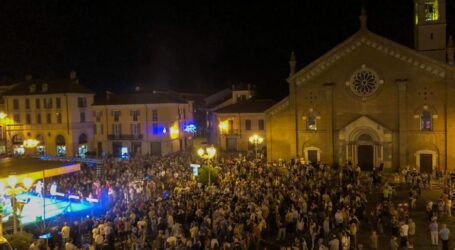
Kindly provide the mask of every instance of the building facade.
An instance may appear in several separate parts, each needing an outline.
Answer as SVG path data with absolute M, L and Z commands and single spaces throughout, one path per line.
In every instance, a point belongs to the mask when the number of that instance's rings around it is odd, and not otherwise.
M 257 135 L 264 139 L 266 137 L 265 130 L 265 110 L 272 106 L 275 102 L 271 100 L 261 100 L 249 99 L 251 100 L 240 101 L 214 111 L 215 123 L 217 126 L 213 133 L 216 138 L 216 145 L 222 150 L 230 152 L 241 151 L 245 151 L 243 152 L 254 150 L 257 148 L 261 151 L 264 146 L 264 142 L 257 145 L 255 145 L 248 140 L 252 135 Z
M 24 81 L 16 83 L 3 93 L 4 105 L 6 116 L 3 120 L 7 140 L 6 147 L 6 153 L 11 154 L 44 154 L 68 156 L 84 156 L 93 148 L 90 140 L 93 136 L 92 131 L 93 125 L 91 113 L 91 107 L 94 97 L 94 93 L 80 84 L 75 72 L 71 72 L 68 79 L 49 81 L 35 80 L 29 75 Z M 39 145 L 29 148 L 24 148 L 24 140 L 37 140 Z
M 112 155 L 118 157 L 137 154 L 163 155 L 184 150 L 191 146 L 192 142 L 192 137 L 194 133 L 193 112 L 192 102 L 168 93 L 158 91 L 154 91 L 149 93 L 140 92 L 128 94 L 116 94 L 108 93 L 106 97 L 102 100 L 97 100 L 93 106 L 94 134 L 94 142 L 98 155 Z
M 454 45 L 451 39 L 447 42 L 445 27 L 445 0 L 415 0 L 415 49 L 408 48 L 371 32 L 367 28 L 367 19 L 365 11 L 360 17 L 361 29 L 348 39 L 297 72 L 295 56 L 291 54 L 289 84 L 289 96 L 266 111 L 266 131 L 268 160 L 303 158 L 308 161 L 343 165 L 347 162 L 358 164 L 364 169 L 370 169 L 383 163 L 385 167 L 399 167 L 414 166 L 422 171 L 431 172 L 436 168 L 447 169 L 455 169 L 455 97 Z

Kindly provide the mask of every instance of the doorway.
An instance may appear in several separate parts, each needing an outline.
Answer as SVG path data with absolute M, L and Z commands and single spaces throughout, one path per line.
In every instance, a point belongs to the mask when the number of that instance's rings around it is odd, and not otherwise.
M 359 145 L 357 149 L 358 151 L 357 157 L 358 161 L 357 161 L 360 167 L 363 171 L 373 171 L 374 159 L 373 145 Z
M 318 151 L 316 150 L 310 150 L 306 151 L 308 152 L 308 161 L 312 163 L 313 165 L 316 164 L 317 164 L 318 160 Z
M 427 154 L 424 153 L 420 154 L 420 172 L 423 173 L 427 173 L 431 174 L 433 169 L 433 155 L 431 154 Z

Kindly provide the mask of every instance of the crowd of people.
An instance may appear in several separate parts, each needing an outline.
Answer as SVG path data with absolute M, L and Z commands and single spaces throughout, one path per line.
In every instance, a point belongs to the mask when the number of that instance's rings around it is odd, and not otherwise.
M 29 249 L 77 249 L 90 247 L 97 249 L 261 249 L 326 250 L 377 249 L 379 245 L 387 245 L 392 249 L 413 249 L 415 223 L 409 213 L 422 188 L 428 188 L 419 173 L 410 171 L 403 174 L 410 188 L 410 202 L 395 203 L 391 200 L 396 191 L 396 184 L 382 179 L 382 165 L 371 172 L 362 172 L 360 167 L 347 163 L 339 168 L 322 164 L 308 164 L 299 160 L 269 164 L 261 160 L 240 157 L 219 157 L 210 164 L 218 170 L 218 181 L 209 185 L 200 184 L 189 166 L 196 161 L 188 153 L 162 157 L 138 156 L 129 160 L 105 159 L 101 173 L 92 167 L 84 167 L 80 172 L 55 178 L 47 183 L 57 183 L 58 191 L 74 193 L 84 197 L 95 197 L 106 204 L 106 212 L 101 216 L 94 216 L 66 223 L 54 228 L 48 241 L 36 240 Z M 367 245 L 359 243 L 359 230 L 371 232 Z M 435 227 L 444 247 L 447 242 L 442 237 L 447 235 L 447 226 Z M 391 236 L 389 243 L 380 243 L 378 238 L 390 231 Z M 430 221 L 433 230 L 438 217 L 432 206 Z M 382 194 L 373 206 L 367 202 L 376 193 Z

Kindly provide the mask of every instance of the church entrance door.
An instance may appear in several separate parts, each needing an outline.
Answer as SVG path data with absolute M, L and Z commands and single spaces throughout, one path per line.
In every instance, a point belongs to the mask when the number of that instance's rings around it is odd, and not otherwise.
M 420 172 L 425 173 L 432 173 L 432 168 L 433 164 L 432 160 L 433 156 L 432 154 L 420 154 Z
M 358 159 L 358 163 L 363 171 L 371 171 L 373 170 L 374 158 L 373 145 L 358 145 L 358 151 L 357 149 L 358 154 L 357 159 Z

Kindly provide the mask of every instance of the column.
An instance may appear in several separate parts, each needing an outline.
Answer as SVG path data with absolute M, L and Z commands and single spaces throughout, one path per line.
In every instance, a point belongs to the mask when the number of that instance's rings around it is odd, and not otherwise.
M 333 164 L 335 160 L 334 151 L 335 153 L 335 140 L 333 131 L 334 127 L 333 125 L 334 121 L 333 116 L 334 118 L 333 109 L 334 109 L 333 104 L 334 104 L 333 97 L 333 93 L 334 83 L 326 83 L 324 84 L 325 88 L 326 100 L 327 100 L 326 105 L 326 111 L 325 116 L 322 117 L 325 121 L 327 129 L 326 144 L 326 145 L 325 149 L 323 149 L 326 156 L 324 157 L 327 161 L 329 164 Z
M 406 96 L 407 80 L 406 79 L 402 80 L 398 80 L 396 81 L 398 89 L 398 126 L 399 150 L 398 148 L 399 154 L 399 167 L 402 168 L 406 167 L 407 163 L 407 106 L 407 100 Z

